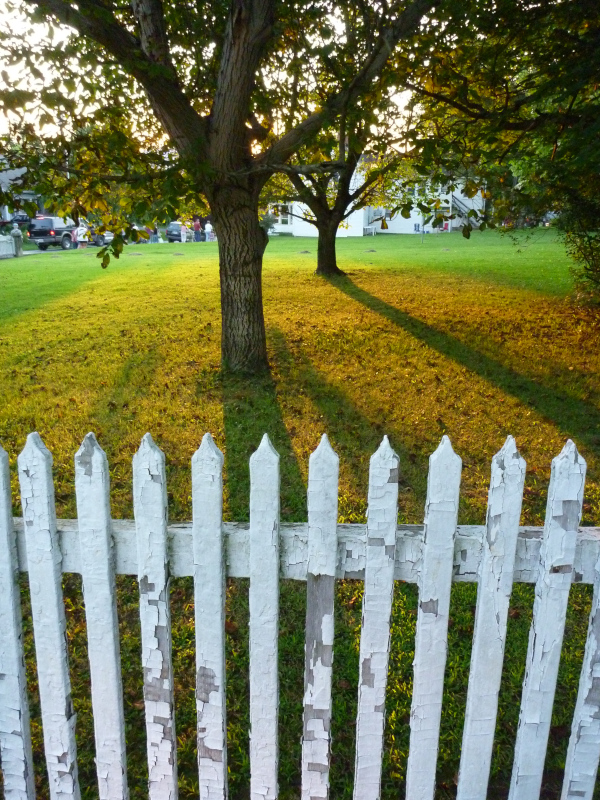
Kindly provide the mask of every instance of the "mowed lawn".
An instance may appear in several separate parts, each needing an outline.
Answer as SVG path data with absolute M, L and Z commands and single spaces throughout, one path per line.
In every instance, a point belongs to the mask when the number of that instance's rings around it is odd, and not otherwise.
M 365 521 L 369 458 L 385 433 L 401 458 L 399 522 L 422 523 L 428 458 L 445 432 L 463 461 L 460 524 L 484 523 L 491 458 L 511 433 L 528 465 L 522 524 L 543 525 L 550 463 L 570 436 L 589 463 L 583 525 L 598 525 L 600 518 L 600 327 L 570 303 L 569 262 L 551 230 L 512 240 L 493 232 L 473 235 L 381 236 L 338 241 L 339 264 L 349 275 L 329 282 L 315 276 L 316 239 L 273 238 L 265 254 L 264 299 L 271 373 L 255 380 L 221 375 L 217 244 L 133 245 L 102 271 L 94 250 L 41 253 L 0 263 L 0 443 L 8 451 L 14 471 L 14 514 L 21 515 L 15 459 L 30 431 L 37 430 L 53 454 L 58 516 L 75 517 L 73 457 L 87 431 L 94 430 L 111 464 L 113 517 L 132 517 L 131 458 L 147 430 L 166 454 L 171 520 L 191 519 L 190 458 L 207 430 L 225 453 L 227 519 L 248 519 L 248 459 L 266 430 L 281 456 L 281 508 L 284 521 L 305 520 L 308 457 L 325 431 L 340 457 L 340 522 Z M 361 585 L 350 581 L 339 584 L 334 682 L 332 798 L 350 798 L 352 787 Z M 404 796 L 417 594 L 415 586 L 397 585 L 388 696 L 383 798 Z M 305 586 L 282 585 L 281 655 L 281 798 L 299 797 Z M 464 584 L 454 586 L 438 777 L 439 797 L 453 797 L 458 768 L 476 589 Z M 248 797 L 247 583 L 233 580 L 228 585 L 228 692 L 230 787 L 232 798 Z M 172 582 L 180 785 L 181 797 L 196 797 L 193 604 L 190 580 Z M 513 594 L 490 797 L 504 797 L 509 779 L 533 595 L 533 587 L 520 585 Z M 547 764 L 545 797 L 557 797 L 575 698 L 591 595 L 590 587 L 573 587 Z M 130 782 L 133 798 L 145 797 L 146 770 L 135 580 L 126 576 L 119 579 Z M 79 579 L 71 575 L 65 582 L 82 788 L 85 799 L 96 797 L 84 618 Z M 32 645 L 24 591 L 29 673 L 39 797 L 47 797 Z

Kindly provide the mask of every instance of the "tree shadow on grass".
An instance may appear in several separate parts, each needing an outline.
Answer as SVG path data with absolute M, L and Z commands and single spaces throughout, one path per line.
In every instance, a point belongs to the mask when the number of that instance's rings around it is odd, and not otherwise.
M 297 351 L 291 351 L 281 330 L 271 327 L 267 333 L 276 353 L 278 369 L 288 385 L 306 393 L 323 416 L 324 429 L 340 458 L 340 468 L 356 493 L 364 496 L 364 510 L 366 510 L 369 460 L 378 448 L 384 435 L 392 433 L 386 428 L 385 421 L 371 420 L 358 410 L 346 393 L 334 385 L 315 367 L 307 356 Z M 426 459 L 408 451 L 400 441 L 391 436 L 391 445 L 400 456 L 401 468 L 401 488 L 409 486 L 423 504 L 425 500 L 427 465 Z M 353 510 L 346 522 L 362 521 Z M 340 499 L 340 515 L 344 512 L 342 495 Z M 348 470 L 349 463 L 354 465 Z
M 596 453 L 600 452 L 600 412 L 594 405 L 542 384 L 464 343 L 454 336 L 439 330 L 364 290 L 347 277 L 330 278 L 331 284 L 351 298 L 390 321 L 441 354 L 453 360 L 538 412 L 553 423 L 565 436 L 572 437 L 578 445 L 584 444 Z
M 379 446 L 386 431 L 385 421 L 371 420 L 356 408 L 346 393 L 331 383 L 300 350 L 290 350 L 283 331 L 272 327 L 268 331 L 269 340 L 274 349 L 278 371 L 290 392 L 296 388 L 307 394 L 323 416 L 323 427 L 339 457 L 343 480 L 350 483 L 353 491 L 364 496 L 366 510 L 369 459 Z M 331 782 L 333 797 L 351 798 L 353 784 L 356 728 L 358 663 L 356 627 L 361 623 L 362 581 L 344 581 L 337 585 L 332 731 L 333 747 Z M 412 625 L 406 635 L 407 617 L 416 607 L 417 592 L 415 587 L 397 583 L 395 588 L 394 621 L 401 633 L 393 640 L 387 703 L 399 703 L 393 687 L 402 686 L 410 680 L 412 653 L 414 649 L 414 624 L 412 616 L 408 618 Z M 400 507 L 402 516 L 402 490 L 408 488 L 417 494 L 417 503 L 424 504 L 427 478 L 427 458 L 408 452 L 401 442 L 392 436 L 391 444 L 399 455 L 401 464 Z M 391 776 L 397 768 L 398 752 L 408 748 L 408 728 L 403 722 L 390 724 L 388 720 L 383 763 L 383 796 L 397 796 L 398 781 Z M 344 496 L 341 490 L 339 512 L 343 516 Z M 346 521 L 355 521 L 354 513 Z
M 259 445 L 266 432 L 280 457 L 280 477 L 281 519 L 287 521 L 305 521 L 307 517 L 306 504 L 306 486 L 285 425 L 274 381 L 270 374 L 256 376 L 222 376 L 222 390 L 225 437 L 225 477 L 228 498 L 227 517 L 237 521 L 248 521 L 250 487 L 249 458 Z M 279 660 L 280 700 L 279 723 L 280 755 L 279 773 L 281 798 L 297 796 L 300 777 L 300 743 L 302 728 L 303 664 L 306 584 L 294 581 L 280 581 Z M 248 580 L 234 580 L 228 584 L 228 612 L 229 626 L 227 646 L 228 673 L 227 680 L 229 789 L 231 797 L 244 798 L 249 795 L 249 751 L 248 618 Z
M 267 433 L 280 458 L 281 504 L 281 518 L 287 521 L 306 521 L 306 488 L 298 462 L 293 450 L 291 440 L 285 425 L 278 400 L 275 383 L 270 373 L 256 376 L 243 376 L 227 375 L 222 378 L 223 409 L 226 450 L 225 455 L 225 468 L 228 497 L 228 518 L 238 521 L 247 521 L 249 517 L 250 478 L 249 471 L 249 458 L 260 444 L 263 435 Z

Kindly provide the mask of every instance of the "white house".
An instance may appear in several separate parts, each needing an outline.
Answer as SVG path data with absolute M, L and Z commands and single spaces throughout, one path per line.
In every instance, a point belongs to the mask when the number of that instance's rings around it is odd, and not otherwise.
M 468 211 L 472 209 L 482 211 L 486 202 L 479 192 L 474 198 L 467 198 L 458 190 L 440 196 L 441 208 L 448 215 L 455 214 L 456 218 L 444 224 L 443 229 L 433 228 L 430 224 L 424 225 L 425 218 L 417 208 L 412 209 L 410 218 L 404 218 L 399 212 L 393 216 L 389 210 L 384 208 L 366 207 L 351 213 L 337 233 L 338 238 L 382 234 L 406 234 L 441 233 L 459 229 L 467 220 Z M 318 229 L 306 220 L 312 216 L 307 206 L 297 201 L 275 206 L 269 211 L 276 219 L 272 231 L 275 235 L 285 235 L 318 237 Z M 387 227 L 381 228 L 384 218 Z
M 6 192 L 15 185 L 20 183 L 19 178 L 27 172 L 25 168 L 13 170 L 6 169 L 0 171 L 0 188 Z M 0 222 L 5 222 L 11 219 L 13 215 L 13 210 L 6 205 L 0 207 Z M 17 195 L 22 200 L 29 200 L 38 202 L 39 198 L 34 192 L 28 190 L 24 190 Z M 3 163 L 0 160 L 0 165 Z

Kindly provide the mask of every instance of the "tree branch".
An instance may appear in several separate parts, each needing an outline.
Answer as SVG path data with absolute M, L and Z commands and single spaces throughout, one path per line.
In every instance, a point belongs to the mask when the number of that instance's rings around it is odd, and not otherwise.
M 276 0 L 233 0 L 224 42 L 215 96 L 210 118 L 211 163 L 216 169 L 225 172 L 237 169 L 250 157 L 244 130 L 250 107 L 250 100 L 255 83 L 255 73 L 274 25 Z
M 140 40 L 119 23 L 109 8 L 94 0 L 80 0 L 78 7 L 63 0 L 31 0 L 39 9 L 102 46 L 128 72 L 139 81 L 147 93 L 156 115 L 182 157 L 193 153 L 196 157 L 205 150 L 206 136 L 206 122 L 195 112 L 190 103 L 179 87 L 174 70 L 165 64 L 151 60 L 144 51 Z M 152 38 L 149 29 L 160 30 L 160 23 L 146 21 L 146 34 Z M 161 46 L 156 45 L 156 52 L 161 52 Z
M 399 41 L 414 34 L 424 16 L 439 4 L 442 0 L 415 0 L 400 13 L 396 20 L 388 25 L 379 36 L 373 50 L 353 80 L 345 88 L 329 97 L 321 110 L 313 114 L 286 134 L 267 151 L 256 160 L 267 165 L 275 162 L 285 162 L 300 146 L 317 133 L 327 122 L 335 117 L 346 106 L 352 103 L 371 83 L 380 73 Z
M 141 47 L 144 53 L 150 60 L 167 68 L 175 82 L 179 82 L 171 59 L 162 4 L 161 0 L 131 0 L 132 9 L 140 30 Z

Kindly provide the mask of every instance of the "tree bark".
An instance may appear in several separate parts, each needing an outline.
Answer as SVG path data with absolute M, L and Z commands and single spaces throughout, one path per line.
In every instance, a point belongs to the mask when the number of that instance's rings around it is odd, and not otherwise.
M 318 238 L 317 267 L 316 274 L 325 276 L 340 275 L 346 274 L 337 266 L 336 251 L 336 237 L 340 222 L 337 217 L 329 217 L 325 220 L 317 219 Z
M 258 222 L 258 202 L 253 193 L 236 187 L 225 187 L 221 186 L 211 199 L 210 205 L 219 248 L 222 327 L 221 351 L 223 368 L 238 373 L 254 373 L 268 369 L 268 365 L 262 297 L 262 260 L 268 237 Z

